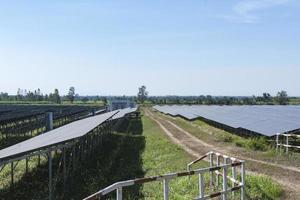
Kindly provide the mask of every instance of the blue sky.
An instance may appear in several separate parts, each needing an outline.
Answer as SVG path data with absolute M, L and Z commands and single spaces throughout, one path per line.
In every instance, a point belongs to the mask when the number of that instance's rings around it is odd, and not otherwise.
M 198 95 L 202 94 L 221 95 L 258 95 L 266 91 L 274 95 L 279 90 L 287 90 L 290 95 L 300 96 L 299 80 L 300 68 L 300 1 L 294 0 L 195 0 L 181 1 L 169 0 L 154 1 L 138 0 L 90 1 L 86 0 L 20 1 L 0 1 L 0 91 L 14 94 L 20 88 L 32 90 L 39 88 L 44 92 L 50 92 L 57 87 L 63 95 L 73 85 L 80 95 L 135 95 L 139 86 L 145 84 L 151 95 Z

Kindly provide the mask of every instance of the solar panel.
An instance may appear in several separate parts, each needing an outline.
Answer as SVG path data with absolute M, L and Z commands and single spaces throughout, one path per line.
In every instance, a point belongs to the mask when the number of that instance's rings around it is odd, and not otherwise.
M 117 114 L 112 117 L 113 120 L 118 119 L 124 117 L 124 116 L 137 111 L 137 107 L 133 108 L 128 108 L 116 110 L 119 111 Z
M 0 160 L 3 160 L 5 158 L 11 157 L 28 152 L 34 151 L 52 145 L 66 142 L 72 139 L 76 139 L 85 135 L 99 125 L 103 123 L 117 113 L 119 111 L 114 111 L 106 113 L 87 118 L 73 122 L 61 127 L 45 133 L 32 138 L 4 149 L 0 150 Z
M 159 111 L 174 116 L 181 116 L 190 120 L 195 119 L 201 117 L 213 121 L 235 128 L 240 129 L 244 129 L 268 136 L 273 136 L 277 133 L 282 133 L 300 129 L 300 106 L 256 106 L 227 106 L 207 105 L 177 106 L 172 105 L 172 106 L 167 105 L 165 106 L 155 106 L 154 108 Z

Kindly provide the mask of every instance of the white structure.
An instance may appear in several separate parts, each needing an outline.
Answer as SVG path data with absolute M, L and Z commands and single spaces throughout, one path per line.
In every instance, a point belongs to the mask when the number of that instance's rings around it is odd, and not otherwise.
M 163 186 L 164 200 L 169 200 L 169 184 L 171 180 L 176 182 L 176 178 L 195 175 L 199 175 L 199 196 L 195 198 L 201 200 L 214 198 L 220 196 L 222 197 L 222 200 L 226 200 L 229 194 L 235 195 L 235 191 L 240 190 L 240 199 L 243 200 L 245 196 L 245 172 L 244 161 L 218 153 L 210 152 L 198 159 L 188 164 L 188 170 L 184 172 L 174 173 L 152 177 L 146 178 L 136 179 L 119 182 L 107 187 L 84 199 L 85 200 L 91 200 L 100 199 L 106 195 L 112 192 L 116 192 L 116 200 L 123 200 L 122 194 L 123 188 L 137 184 L 142 184 L 150 182 L 163 182 Z M 209 158 L 210 163 L 210 167 L 191 170 L 192 165 L 206 158 Z M 204 174 L 209 174 L 210 179 L 209 184 L 205 183 Z M 222 184 L 222 190 L 218 189 L 219 184 Z M 229 176 L 229 170 L 233 170 L 231 176 Z M 227 187 L 229 182 L 231 182 L 231 187 Z M 238 172 L 241 178 L 239 180 L 237 174 Z M 207 187 L 209 190 L 205 190 Z M 205 192 L 209 191 L 209 193 Z
M 290 143 L 291 139 L 298 140 L 296 139 L 300 139 L 300 135 L 289 133 L 291 134 L 284 134 L 278 133 L 276 136 L 276 151 L 277 153 L 279 149 L 279 152 L 281 155 L 282 147 L 284 147 L 287 155 L 289 152 L 289 148 L 300 149 L 300 146 L 295 145 L 291 145 Z

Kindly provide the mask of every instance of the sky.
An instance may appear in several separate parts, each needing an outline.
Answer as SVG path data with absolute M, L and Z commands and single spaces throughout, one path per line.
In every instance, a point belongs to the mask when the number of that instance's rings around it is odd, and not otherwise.
M 299 78 L 300 70 L 300 1 L 292 0 L 162 0 L 61 0 L 42 1 L 36 0 L 18 1 L 14 0 L 0 0 L 0 91 L 15 95 L 18 88 L 33 90 L 39 88 L 46 94 L 58 88 L 61 94 L 66 94 L 70 86 L 74 86 L 79 95 L 136 95 L 139 86 L 145 85 L 150 95 L 222 95 L 237 96 L 260 95 L 265 91 L 274 95 L 280 90 L 286 90 L 290 96 L 300 96 Z

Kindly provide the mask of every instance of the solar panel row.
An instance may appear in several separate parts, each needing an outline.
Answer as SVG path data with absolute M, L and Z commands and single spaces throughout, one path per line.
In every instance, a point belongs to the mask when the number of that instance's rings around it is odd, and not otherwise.
M 121 118 L 130 113 L 136 112 L 137 111 L 137 107 L 133 108 L 128 108 L 116 110 L 119 111 L 117 114 L 112 117 L 113 120 Z
M 177 105 L 173 105 L 171 106 L 168 105 L 164 106 L 154 106 L 155 109 L 163 113 L 168 114 L 174 116 L 181 116 L 190 120 L 192 120 L 200 117 L 238 129 L 244 129 L 268 136 L 273 136 L 277 133 L 283 133 L 292 131 L 300 129 L 300 106 L 219 106 L 213 105 L 209 106 L 203 105 L 194 105 L 190 106 L 184 105 L 179 106 Z
M 4 149 L 0 150 L 0 162 L 8 158 L 12 157 L 29 152 L 32 152 L 43 148 L 62 143 L 67 142 L 67 141 L 81 137 L 85 135 L 92 130 L 103 123 L 110 118 L 115 119 L 120 118 L 128 114 L 137 110 L 137 107 L 132 109 L 124 109 L 110 112 L 98 115 L 73 122 L 61 127 L 45 133 L 32 138 L 27 140 Z

